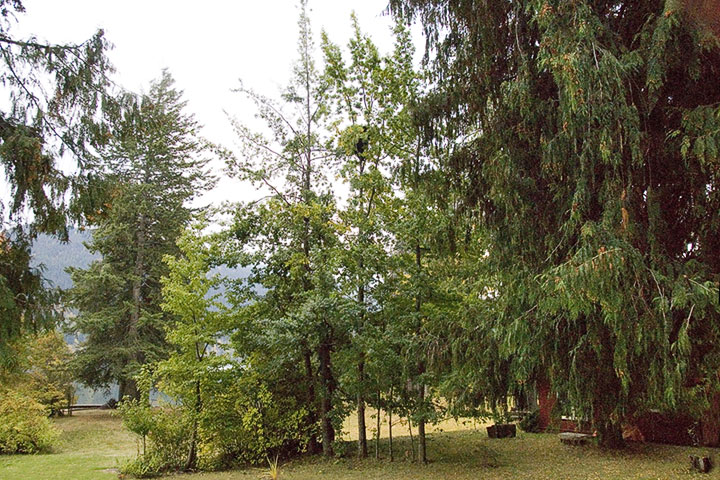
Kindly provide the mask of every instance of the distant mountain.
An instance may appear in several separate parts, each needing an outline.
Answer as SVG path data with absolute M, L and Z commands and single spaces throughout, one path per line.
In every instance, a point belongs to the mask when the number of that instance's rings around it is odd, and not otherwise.
M 59 287 L 63 289 L 68 289 L 73 285 L 69 274 L 64 271 L 68 267 L 86 268 L 93 261 L 99 259 L 100 255 L 91 253 L 83 244 L 92 240 L 92 232 L 89 230 L 81 231 L 73 228 L 69 233 L 69 239 L 67 243 L 61 242 L 55 238 L 47 235 L 40 235 L 32 246 L 32 267 L 42 266 L 44 270 L 43 275 L 48 282 L 50 287 Z
M 53 237 L 42 234 L 34 243 L 32 249 L 32 266 L 37 267 L 42 265 L 44 271 L 43 275 L 48 282 L 50 287 L 58 287 L 64 289 L 72 288 L 72 281 L 69 274 L 64 270 L 69 267 L 86 268 L 92 262 L 101 258 L 100 254 L 93 254 L 85 247 L 84 243 L 89 243 L 92 239 L 92 231 L 88 230 L 82 231 L 73 228 L 69 233 L 69 241 L 65 243 L 59 241 Z M 211 273 L 221 275 L 233 280 L 248 277 L 249 269 L 240 268 L 232 269 L 225 266 L 221 266 L 213 269 Z M 221 286 L 216 293 L 225 294 L 225 287 Z M 264 290 L 258 287 L 259 292 Z

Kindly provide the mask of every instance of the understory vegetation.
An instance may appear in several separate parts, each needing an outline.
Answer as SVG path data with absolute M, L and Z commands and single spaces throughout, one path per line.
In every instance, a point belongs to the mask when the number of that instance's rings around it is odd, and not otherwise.
M 381 478 L 414 479 L 455 478 L 460 479 L 535 479 L 542 480 L 580 478 L 600 478 L 614 480 L 659 478 L 704 479 L 720 478 L 717 470 L 708 474 L 693 474 L 688 469 L 688 455 L 705 454 L 704 449 L 642 444 L 632 444 L 627 451 L 600 450 L 592 446 L 578 447 L 563 446 L 553 434 L 522 434 L 516 439 L 491 440 L 487 438 L 482 424 L 458 423 L 442 423 L 443 431 L 428 431 L 428 443 L 432 449 L 431 462 L 424 467 L 412 461 L 410 439 L 401 424 L 394 425 L 399 435 L 394 439 L 395 461 L 389 462 L 387 436 L 383 435 L 380 443 L 381 459 L 356 459 L 351 449 L 348 455 L 326 460 L 320 457 L 311 457 L 279 462 L 279 478 L 298 480 L 330 478 L 341 480 L 356 480 Z M 105 412 L 89 411 L 53 421 L 62 433 L 52 452 L 30 456 L 0 456 L 0 474 L 2 478 L 30 480 L 92 480 L 117 478 L 117 468 L 124 460 L 137 454 L 139 446 L 122 425 L 120 419 Z M 184 479 L 228 480 L 266 477 L 269 470 L 266 462 L 263 466 L 212 473 L 183 474 L 176 477 Z M 345 429 L 351 431 L 356 426 L 347 424 Z M 347 438 L 356 439 L 349 432 Z

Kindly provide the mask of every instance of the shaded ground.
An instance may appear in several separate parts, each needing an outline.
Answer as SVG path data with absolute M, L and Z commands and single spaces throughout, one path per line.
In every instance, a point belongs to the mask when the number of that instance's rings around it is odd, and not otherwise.
M 299 459 L 281 466 L 280 478 L 302 480 L 318 479 L 349 480 L 396 479 L 400 480 L 441 479 L 477 480 L 514 479 L 720 479 L 720 468 L 716 468 L 708 475 L 690 473 L 688 455 L 710 453 L 720 462 L 720 450 L 654 445 L 634 445 L 622 452 L 603 452 L 594 446 L 573 447 L 561 445 L 555 434 L 521 434 L 515 439 L 489 440 L 481 425 L 456 423 L 451 421 L 440 425 L 443 431 L 436 431 L 428 436 L 429 465 L 421 466 L 410 462 L 410 441 L 406 426 L 394 425 L 396 462 L 389 463 L 386 438 L 381 438 L 381 460 L 374 460 L 374 441 L 369 444 L 371 458 L 361 461 L 351 458 L 327 460 L 316 458 Z M 53 453 L 33 456 L 0 456 L 0 480 L 104 479 L 118 478 L 115 473 L 106 471 L 117 467 L 120 462 L 136 453 L 136 441 L 123 430 L 118 420 L 109 416 L 107 412 L 83 412 L 72 418 L 64 418 L 57 421 L 63 432 L 60 443 Z M 262 478 L 267 469 L 248 469 L 240 471 L 174 476 L 179 480 L 242 480 Z M 354 438 L 354 424 L 348 424 L 346 439 Z M 352 455 L 356 445 L 349 443 L 346 448 Z M 387 424 L 382 425 L 382 437 L 387 434 Z

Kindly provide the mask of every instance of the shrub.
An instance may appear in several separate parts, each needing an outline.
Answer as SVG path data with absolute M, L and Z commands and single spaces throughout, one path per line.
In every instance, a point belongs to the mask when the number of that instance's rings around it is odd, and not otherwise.
M 116 414 L 122 418 L 123 425 L 129 430 L 142 439 L 142 454 L 145 455 L 146 451 L 146 440 L 148 435 L 154 428 L 155 421 L 151 406 L 145 402 L 141 402 L 136 399 L 127 399 L 119 403 Z
M 537 433 L 540 431 L 539 420 L 539 410 L 534 410 L 523 417 L 523 419 L 519 423 L 520 428 L 524 431 L 530 433 Z
M 264 464 L 268 457 L 284 457 L 293 455 L 305 448 L 309 435 L 304 431 L 306 411 L 297 405 L 292 398 L 280 398 L 272 394 L 264 383 L 251 374 L 235 381 L 231 388 L 224 392 L 217 392 L 205 405 L 205 410 L 200 420 L 202 449 L 205 453 L 204 468 L 225 468 L 237 464 Z
M 143 401 L 131 400 L 125 400 L 119 404 L 118 413 L 121 417 L 125 426 L 142 439 L 143 450 L 141 454 L 121 467 L 122 473 L 142 478 L 157 476 L 165 472 L 178 470 L 182 468 L 188 450 L 191 427 L 185 411 L 180 407 L 153 408 Z
M 0 453 L 10 454 L 19 453 L 37 453 L 48 449 L 59 436 L 59 431 L 52 423 L 48 417 L 48 409 L 32 398 L 15 391 L 7 391 L 0 394 Z

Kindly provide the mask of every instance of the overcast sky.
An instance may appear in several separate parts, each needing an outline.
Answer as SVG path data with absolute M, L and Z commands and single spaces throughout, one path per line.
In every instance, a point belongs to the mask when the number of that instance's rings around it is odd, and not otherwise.
M 296 0 L 208 0 L 201 2 L 158 0 L 62 0 L 23 0 L 27 13 L 18 17 L 19 23 L 13 30 L 17 33 L 32 33 L 40 39 L 55 42 L 80 42 L 88 38 L 99 28 L 104 29 L 107 39 L 115 46 L 109 55 L 117 71 L 114 79 L 122 86 L 136 92 L 147 91 L 150 81 L 158 77 L 162 68 L 167 67 L 188 101 L 188 108 L 205 127 L 204 135 L 213 141 L 232 147 L 233 134 L 223 109 L 244 121 L 252 122 L 254 111 L 242 111 L 243 105 L 239 95 L 230 91 L 241 78 L 245 85 L 269 96 L 276 96 L 290 77 L 292 63 L 296 59 L 297 25 L 299 11 Z M 391 18 L 383 13 L 389 0 L 309 0 L 310 15 L 315 41 L 318 46 L 321 29 L 325 29 L 333 42 L 345 46 L 351 34 L 350 13 L 355 10 L 362 30 L 371 36 L 382 53 L 392 48 Z M 208 199 L 215 202 L 225 199 L 235 200 L 250 197 L 247 187 L 224 181 Z

